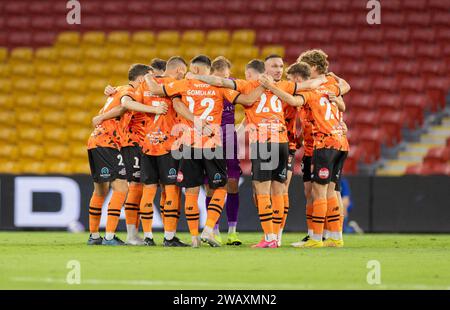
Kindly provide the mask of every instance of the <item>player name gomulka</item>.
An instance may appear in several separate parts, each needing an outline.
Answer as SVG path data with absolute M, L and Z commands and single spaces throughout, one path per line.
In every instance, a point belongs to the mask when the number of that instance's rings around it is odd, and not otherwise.
M 216 95 L 216 91 L 212 89 L 208 90 L 189 90 L 187 91 L 187 95 L 192 96 L 214 96 Z

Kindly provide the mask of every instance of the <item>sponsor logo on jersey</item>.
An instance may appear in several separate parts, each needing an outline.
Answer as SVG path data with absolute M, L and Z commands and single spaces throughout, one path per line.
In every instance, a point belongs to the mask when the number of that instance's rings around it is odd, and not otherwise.
M 222 181 L 222 177 L 220 173 L 216 173 L 214 176 L 213 181 L 214 184 L 220 183 Z
M 169 179 L 173 179 L 177 178 L 177 172 L 175 168 L 170 168 L 168 173 L 168 177 Z
M 101 170 L 100 177 L 105 178 L 107 178 L 111 176 L 109 169 L 107 167 L 103 167 Z
M 327 168 L 321 168 L 318 173 L 319 178 L 323 179 L 327 179 L 328 178 L 330 173 L 329 174 L 329 169 Z

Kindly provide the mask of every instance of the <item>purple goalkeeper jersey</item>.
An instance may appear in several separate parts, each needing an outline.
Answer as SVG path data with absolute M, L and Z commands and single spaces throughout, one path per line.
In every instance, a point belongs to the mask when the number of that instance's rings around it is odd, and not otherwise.
M 232 103 L 225 99 L 223 105 L 223 112 L 222 117 L 221 126 L 224 126 L 230 124 L 234 124 L 235 122 L 235 107 Z

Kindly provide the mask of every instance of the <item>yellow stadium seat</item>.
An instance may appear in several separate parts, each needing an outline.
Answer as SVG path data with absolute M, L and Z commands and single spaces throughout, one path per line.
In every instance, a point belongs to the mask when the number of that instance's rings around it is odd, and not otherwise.
M 44 163 L 45 164 L 47 173 L 56 174 L 71 174 L 72 172 L 72 166 L 69 161 L 56 160 L 58 161 L 50 160 L 45 160 Z
M 5 144 L 7 145 L 2 145 L 2 147 L 0 149 L 0 158 L 4 159 L 6 158 L 10 159 L 14 159 L 18 157 L 19 152 L 18 147 L 12 144 Z
M 68 93 L 79 94 L 83 94 L 86 90 L 87 88 L 86 83 L 87 83 L 85 79 L 81 78 L 66 78 L 62 80 L 62 91 L 65 93 L 70 92 Z
M 130 36 L 129 32 L 125 31 L 114 31 L 110 33 L 109 32 L 107 39 L 107 43 L 110 45 L 115 46 L 119 46 L 121 45 L 126 46 L 128 45 L 130 40 Z
M 43 162 L 39 161 L 31 160 L 20 160 L 19 163 L 21 165 L 21 169 L 22 173 L 39 174 L 43 174 L 47 173 L 46 166 Z
M 0 78 L 6 78 L 10 77 L 11 68 L 12 67 L 7 64 L 1 64 L 0 62 Z
M 156 48 L 149 47 L 151 48 L 138 48 L 133 50 L 133 55 L 132 62 L 135 63 L 149 63 L 151 59 L 157 56 L 157 53 Z
M 160 58 L 166 60 L 173 56 L 178 55 L 180 55 L 180 49 L 176 46 L 160 46 L 157 48 L 157 52 L 158 58 Z M 149 63 L 151 59 L 149 59 L 147 63 Z
M 142 47 L 149 47 L 154 45 L 155 41 L 155 36 L 153 32 L 147 31 L 137 31 L 139 32 L 135 32 L 132 36 L 132 41 Z
M 76 124 L 82 124 L 86 126 L 87 127 L 89 127 L 91 123 L 92 117 L 91 113 L 86 111 L 71 110 L 67 110 L 66 113 L 67 122 L 69 123 Z
M 251 46 L 254 44 L 256 35 L 254 30 L 250 30 L 237 30 L 232 33 L 231 41 L 232 45 L 247 45 Z
M 56 142 L 65 143 L 67 142 L 68 135 L 68 131 L 63 127 L 53 126 L 47 125 L 43 127 L 43 131 L 44 139 L 47 141 L 52 141 Z
M 48 95 L 43 95 L 39 96 L 39 105 L 41 108 L 41 110 L 46 110 L 40 113 L 47 112 L 47 110 L 60 110 L 64 109 L 65 105 L 62 97 L 58 95 L 52 94 L 46 94 Z
M 229 59 L 231 59 L 232 54 L 232 50 L 229 47 L 225 46 L 208 46 L 206 49 L 206 54 L 213 59 L 219 56 L 223 56 Z
M 91 32 L 86 32 L 83 36 L 82 40 L 82 44 L 86 46 L 98 45 L 99 46 L 103 45 L 105 42 L 105 33 L 101 31 L 89 31 Z
M 44 113 L 40 112 L 42 113 L 42 118 L 43 124 L 49 125 L 60 126 L 65 126 L 66 122 L 66 115 L 64 111 L 62 110 L 58 111 L 58 110 L 55 111 L 49 110 Z
M 101 47 L 95 47 L 89 46 L 84 48 L 84 60 L 87 62 L 97 61 L 102 62 L 106 60 L 107 58 L 107 51 L 105 48 Z
M 5 62 L 8 56 L 8 50 L 9 49 L 0 47 L 0 63 L 3 62 Z
M 191 44 L 196 45 L 203 45 L 203 44 L 205 40 L 205 33 L 202 31 L 196 30 L 193 30 L 189 31 L 185 31 L 182 36 L 181 42 L 183 43 L 181 44 L 187 44 L 187 45 Z
M 0 93 L 5 93 L 3 94 L 10 93 L 12 89 L 12 83 L 10 79 L 2 78 L 0 78 Z
M 80 94 L 70 95 L 68 94 L 63 97 L 63 101 L 66 108 L 71 109 L 85 110 L 90 108 L 86 105 L 86 102 L 85 97 L 81 92 Z
M 33 58 L 33 49 L 31 48 L 26 48 L 20 47 L 22 48 L 14 48 L 11 52 L 11 54 L 9 60 L 10 63 L 14 63 L 21 62 L 21 63 L 26 62 L 31 62 Z
M 11 143 L 15 143 L 17 139 L 17 133 L 15 129 L 16 128 L 7 127 L 3 127 L 3 126 L 7 124 L 2 124 L 2 128 L 1 126 L 0 129 L 0 141 L 5 141 Z
M 96 78 L 94 79 L 89 79 L 87 85 L 87 91 L 90 93 L 94 93 L 100 95 L 104 93 L 104 90 L 105 88 L 108 84 L 108 79 Z
M 69 148 L 71 155 L 72 158 L 79 158 L 77 159 L 85 158 L 87 159 L 87 141 L 89 137 L 88 135 L 85 140 L 86 142 L 81 142 L 71 143 L 69 144 Z
M 36 89 L 36 83 L 34 78 L 30 78 L 26 77 L 22 78 L 23 77 L 18 77 L 13 79 L 13 92 L 20 94 L 27 94 L 34 93 Z
M 188 62 L 193 58 L 198 55 L 203 54 L 207 54 L 207 50 L 203 47 L 199 47 L 192 45 L 193 46 L 188 46 L 184 48 L 182 54 Z
M 53 93 L 51 94 L 59 93 L 61 89 L 61 83 L 60 79 L 56 78 L 42 78 L 37 81 L 38 84 L 37 87 L 41 93 Z
M 76 141 L 84 143 L 87 141 L 93 130 L 91 126 L 82 126 L 84 127 L 79 127 L 73 130 L 69 130 L 69 140 L 74 142 Z
M 129 48 L 123 47 L 112 47 L 108 49 L 108 60 L 120 61 L 125 62 L 130 62 L 132 58 L 132 52 Z
M 40 126 L 41 120 L 41 114 L 36 112 L 31 109 L 25 109 L 21 108 L 23 109 L 17 109 L 16 112 L 16 118 L 20 125 L 21 124 L 25 124 L 35 126 Z
M 113 62 L 115 61 L 111 62 L 108 65 L 110 69 L 110 75 L 117 78 L 117 77 L 124 78 L 126 79 L 128 75 L 128 71 L 130 67 L 130 63 L 126 62 Z
M 80 61 L 83 55 L 83 51 L 81 48 L 77 47 L 64 47 L 60 49 L 58 49 L 58 55 L 60 62 L 64 63 L 65 61 L 67 62 L 68 61 L 72 63 L 75 62 Z
M 264 46 L 261 52 L 261 58 L 264 58 L 272 54 L 274 54 L 284 57 L 285 51 L 283 46 L 277 45 Z
M 36 76 L 40 78 L 43 77 L 54 77 L 58 76 L 60 69 L 61 66 L 56 63 L 46 62 L 42 62 L 38 61 L 36 62 L 35 63 L 35 72 Z
M 10 66 L 12 76 L 33 76 L 34 74 L 35 68 L 33 64 L 31 63 L 18 63 Z
M 109 66 L 105 63 L 85 63 L 85 71 L 88 76 L 101 77 L 106 77 L 110 75 L 109 68 Z
M 70 154 L 70 151 L 68 145 L 63 144 L 59 143 L 53 143 L 55 142 L 51 143 L 46 143 L 43 145 L 45 158 L 56 158 L 65 159 L 69 158 Z
M 107 100 L 107 97 L 103 94 L 104 88 L 107 85 L 105 84 L 102 91 L 93 93 L 87 96 L 86 95 L 85 102 L 86 100 L 85 106 L 89 107 L 90 111 L 95 111 L 95 115 L 97 115 L 100 110 L 101 109 L 102 109 L 105 104 Z M 115 85 L 113 86 L 117 86 L 119 85 Z
M 0 173 L 7 173 L 14 174 L 18 174 L 22 172 L 20 168 L 20 166 L 16 161 L 12 160 L 8 160 L 6 161 L 2 161 L 2 163 L 0 166 Z
M 230 32 L 226 30 L 212 30 L 214 31 L 209 31 L 206 38 L 206 43 L 209 45 L 222 45 L 224 46 L 228 44 L 230 39 Z
M 58 54 L 56 49 L 47 47 L 43 47 L 45 48 L 40 48 L 36 49 L 35 54 L 35 59 L 38 61 L 49 62 L 53 62 L 57 61 Z
M 168 30 L 166 31 L 162 31 L 158 33 L 157 39 L 157 43 L 163 45 L 169 45 L 173 46 L 174 45 L 178 45 L 178 44 L 180 40 L 180 34 L 178 31 L 174 31 Z
M 0 110 L 0 122 L 2 125 L 6 125 L 12 127 L 14 127 L 16 124 L 16 116 L 14 111 L 6 110 Z
M 89 162 L 88 161 L 87 156 L 86 154 L 86 159 L 80 160 L 82 159 L 71 161 L 71 169 L 73 173 L 80 174 L 89 174 L 90 172 Z
M 257 47 L 253 46 L 246 46 L 236 49 L 234 49 L 233 57 L 233 61 L 244 60 L 247 62 L 251 60 L 252 59 L 258 58 L 259 54 L 259 50 Z
M 35 143 L 39 143 L 42 142 L 43 138 L 43 134 L 41 128 L 37 127 L 28 127 L 33 125 L 32 124 L 28 124 L 28 126 L 22 126 L 17 128 L 18 134 L 20 141 L 31 141 Z
M 39 98 L 37 97 L 33 94 L 34 95 L 24 95 L 17 97 L 13 98 L 15 103 L 14 105 L 15 109 L 26 109 L 26 110 L 34 112 L 35 110 L 39 108 Z
M 8 95 L 4 95 L 0 94 L 0 106 L 5 110 L 9 110 L 13 108 L 14 106 L 14 101 L 12 96 Z
M 60 70 L 62 75 L 64 76 L 73 77 L 81 77 L 85 74 L 84 67 L 78 63 L 74 63 L 70 62 L 69 63 L 65 63 L 65 64 L 60 66 Z
M 57 39 L 56 41 L 56 45 L 61 46 L 78 46 L 80 42 L 80 32 L 70 31 L 68 32 L 63 32 L 59 34 Z

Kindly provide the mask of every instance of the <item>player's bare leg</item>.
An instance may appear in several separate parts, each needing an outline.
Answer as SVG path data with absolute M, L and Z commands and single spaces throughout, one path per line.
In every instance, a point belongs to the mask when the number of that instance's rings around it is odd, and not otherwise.
M 89 208 L 89 223 L 90 235 L 87 245 L 102 245 L 102 239 L 99 232 L 100 221 L 101 219 L 102 207 L 107 194 L 109 190 L 110 184 L 109 182 L 100 183 L 94 182 L 94 190 L 90 201 Z

